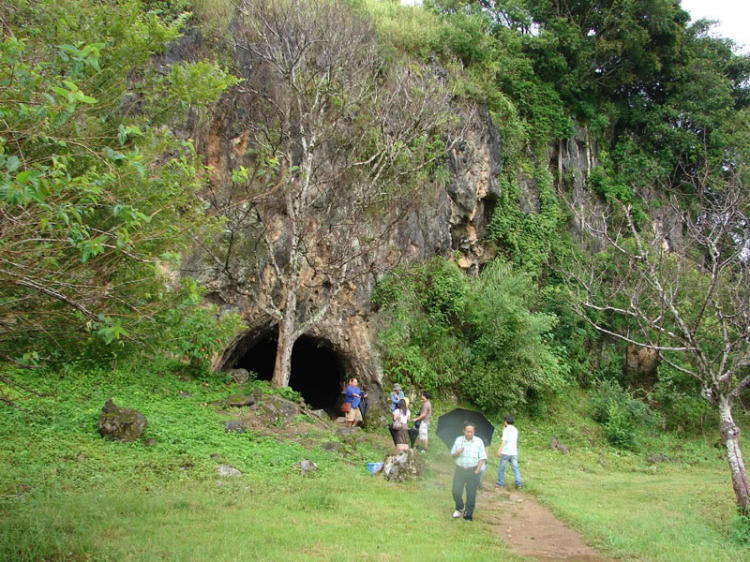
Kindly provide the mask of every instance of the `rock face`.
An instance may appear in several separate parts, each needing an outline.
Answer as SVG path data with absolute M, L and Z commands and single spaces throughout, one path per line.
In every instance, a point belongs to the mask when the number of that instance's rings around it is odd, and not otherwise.
M 410 449 L 400 453 L 386 456 L 382 472 L 387 481 L 401 482 L 414 479 L 421 478 L 424 471 L 424 462 L 415 449 Z
M 147 428 L 147 419 L 143 414 L 135 410 L 123 408 L 116 406 L 112 399 L 108 399 L 103 408 L 98 423 L 98 431 L 102 437 L 110 439 L 131 442 L 138 440 Z
M 467 126 L 464 139 L 449 153 L 446 164 L 451 177 L 445 186 L 426 186 L 422 204 L 415 207 L 393 228 L 387 246 L 399 249 L 401 264 L 421 263 L 436 255 L 448 257 L 456 254 L 459 266 L 470 272 L 478 272 L 480 266 L 493 258 L 495 254 L 486 240 L 487 227 L 500 193 L 499 176 L 502 168 L 500 135 L 485 107 L 464 116 Z M 382 373 L 374 343 L 374 332 L 369 301 L 377 279 L 372 275 L 349 285 L 336 296 L 324 318 L 306 334 L 338 355 L 345 373 L 357 377 L 370 394 L 372 405 L 377 404 L 382 397 Z M 237 337 L 214 363 L 214 368 L 226 370 L 234 368 L 245 354 L 261 341 L 277 331 L 275 322 L 249 297 L 239 294 L 221 273 L 210 265 L 206 256 L 197 254 L 186 262 L 186 270 L 199 271 L 195 279 L 209 291 L 207 298 L 224 310 L 239 311 L 248 329 Z M 221 178 L 231 177 L 231 169 L 242 161 L 245 133 L 237 128 L 237 120 L 232 120 L 230 110 L 217 115 L 201 145 L 208 162 Z M 299 299 L 301 310 L 325 294 L 325 287 L 312 285 Z M 272 267 L 267 267 L 261 280 L 264 295 L 280 291 Z M 270 234 L 282 241 L 285 221 L 280 221 L 278 231 Z M 310 240 L 310 248 L 317 252 L 326 245 Z M 251 273 L 250 261 L 254 256 L 248 255 L 247 271 Z M 385 261 L 373 269 L 387 269 Z M 309 260 L 326 258 L 319 255 Z M 276 256 L 277 261 L 283 261 L 283 256 Z

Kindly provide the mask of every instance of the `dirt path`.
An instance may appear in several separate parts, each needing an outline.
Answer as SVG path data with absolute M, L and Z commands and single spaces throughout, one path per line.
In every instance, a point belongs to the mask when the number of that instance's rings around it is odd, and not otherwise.
M 500 490 L 494 486 L 494 476 L 490 468 L 484 478 L 484 488 L 477 491 L 476 518 L 488 520 L 498 534 L 514 553 L 543 562 L 558 561 L 563 560 L 569 562 L 612 562 L 612 560 L 601 556 L 597 551 L 585 543 L 579 534 L 556 518 L 550 511 L 529 494 L 509 489 Z M 450 489 L 454 469 L 449 459 L 446 461 L 440 460 L 433 465 L 444 488 Z
M 485 488 L 489 479 L 491 488 L 480 490 L 476 506 L 489 517 L 501 537 L 515 553 L 542 561 L 560 560 L 582 562 L 609 562 L 610 559 L 604 558 L 594 549 L 586 544 L 578 533 L 557 519 L 549 510 L 528 494 L 514 491 L 502 491 L 494 487 L 491 477 L 485 479 Z

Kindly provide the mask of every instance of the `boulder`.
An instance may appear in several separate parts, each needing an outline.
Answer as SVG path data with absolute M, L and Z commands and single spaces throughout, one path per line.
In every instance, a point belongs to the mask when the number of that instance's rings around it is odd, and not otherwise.
M 559 452 L 564 455 L 568 455 L 570 452 L 569 448 L 565 445 L 559 442 L 556 436 L 551 436 L 551 449 L 556 450 L 560 451 Z
M 241 477 L 242 473 L 238 470 L 229 465 L 221 464 L 217 468 L 217 472 L 219 476 L 226 477 Z
M 343 447 L 342 443 L 334 441 L 326 442 L 320 445 L 323 450 L 333 452 L 340 452 Z
M 285 424 L 293 420 L 298 415 L 298 407 L 296 403 L 277 396 L 264 396 L 262 402 L 259 403 L 256 412 L 262 417 L 266 419 L 268 423 L 276 423 Z
M 424 461 L 415 449 L 409 449 L 409 450 L 394 454 L 389 455 L 385 457 L 384 464 L 381 472 L 388 481 L 401 482 L 420 478 L 424 472 Z
M 235 369 L 231 369 L 226 372 L 234 382 L 238 384 L 245 384 L 249 379 L 249 374 L 248 370 L 240 368 Z
M 224 422 L 225 432 L 244 433 L 245 431 L 244 423 L 240 420 L 228 420 Z
M 340 428 L 335 431 L 335 435 L 339 437 L 354 437 L 360 434 L 362 430 L 358 427 L 352 427 L 350 428 Z
M 295 467 L 304 475 L 306 475 L 317 471 L 318 469 L 316 464 L 310 460 L 306 460 L 308 459 L 295 463 Z
M 102 437 L 109 439 L 130 442 L 138 440 L 147 428 L 147 419 L 143 414 L 135 410 L 123 408 L 116 406 L 110 397 L 103 408 L 98 423 L 98 431 Z
M 228 397 L 224 402 L 226 406 L 233 407 L 238 407 L 251 406 L 255 403 L 255 399 L 253 397 L 239 394 L 235 394 Z

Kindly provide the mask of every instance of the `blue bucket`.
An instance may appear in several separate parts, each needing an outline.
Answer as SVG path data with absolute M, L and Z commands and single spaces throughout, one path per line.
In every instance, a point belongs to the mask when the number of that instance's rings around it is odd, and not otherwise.
M 383 463 L 381 462 L 370 462 L 366 464 L 368 472 L 372 475 L 374 475 L 383 467 Z

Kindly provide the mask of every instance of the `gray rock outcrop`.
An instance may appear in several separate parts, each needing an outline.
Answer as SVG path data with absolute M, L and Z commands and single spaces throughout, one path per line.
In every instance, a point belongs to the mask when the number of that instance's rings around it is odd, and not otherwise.
M 401 482 L 420 478 L 424 472 L 424 462 L 417 451 L 414 449 L 410 449 L 396 454 L 392 454 L 385 457 L 382 473 L 387 481 Z
M 146 417 L 140 412 L 136 410 L 123 408 L 116 406 L 112 399 L 108 399 L 103 408 L 98 423 L 98 432 L 104 438 L 128 442 L 132 442 L 138 440 L 142 436 L 148 425 Z

